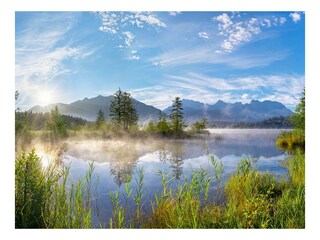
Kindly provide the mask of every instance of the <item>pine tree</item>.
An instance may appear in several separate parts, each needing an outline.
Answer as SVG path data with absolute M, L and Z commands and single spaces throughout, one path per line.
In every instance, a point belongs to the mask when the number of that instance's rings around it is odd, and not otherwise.
M 121 91 L 121 89 L 120 89 L 114 94 L 114 98 L 111 103 L 110 108 L 110 114 L 111 120 L 113 123 L 115 127 L 122 127 L 125 131 L 129 130 L 130 127 L 136 125 L 138 120 L 138 115 L 134 106 L 134 102 L 130 94 L 126 92 Z
M 115 127 L 120 126 L 121 124 L 123 112 L 122 100 L 123 98 L 123 93 L 120 88 L 114 95 L 114 99 L 111 101 L 110 108 L 110 114 L 111 120 Z
M 172 130 L 174 134 L 180 133 L 183 131 L 183 127 L 185 127 L 185 124 L 183 120 L 183 111 L 182 102 L 179 97 L 175 97 L 175 98 L 173 101 L 170 117 L 170 121 Z
M 105 121 L 105 119 L 103 111 L 100 109 L 97 116 L 96 121 L 96 127 L 99 128 L 102 126 Z

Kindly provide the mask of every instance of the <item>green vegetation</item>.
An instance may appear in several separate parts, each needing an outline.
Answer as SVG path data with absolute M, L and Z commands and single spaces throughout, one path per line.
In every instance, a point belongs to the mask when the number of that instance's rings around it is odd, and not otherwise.
M 114 95 L 114 99 L 111 103 L 110 108 L 110 114 L 111 120 L 114 125 L 115 128 L 121 128 L 125 131 L 127 131 L 131 128 L 137 125 L 138 117 L 134 104 L 133 100 L 130 94 L 126 92 L 122 92 L 120 88 Z
M 46 129 L 52 132 L 53 136 L 63 137 L 67 136 L 67 131 L 66 124 L 62 116 L 59 111 L 57 106 L 56 105 L 54 109 L 50 111 L 48 118 L 46 120 Z
M 104 114 L 101 109 L 100 109 L 97 116 L 96 121 L 96 126 L 98 129 L 102 127 L 102 126 L 105 122 L 105 119 Z
M 90 169 L 87 174 L 86 178 L 75 183 L 67 184 L 69 172 L 69 166 L 63 169 L 59 169 L 53 164 L 44 169 L 41 163 L 41 159 L 35 153 L 34 149 L 28 154 L 22 152 L 17 158 L 15 162 L 15 224 L 16 228 L 91 228 L 91 209 L 89 204 L 90 194 L 90 186 L 93 169 L 93 165 L 90 165 Z
M 191 131 L 196 133 L 200 133 L 204 131 L 204 130 L 207 126 L 208 123 L 207 119 L 204 118 L 200 121 L 196 121 L 191 127 Z
M 183 131 L 184 126 L 185 128 L 185 124 L 183 120 L 183 108 L 181 99 L 179 97 L 175 97 L 173 101 L 171 112 L 170 117 L 169 115 L 171 127 L 173 133 L 176 134 L 181 134 Z
M 239 164 L 236 171 L 225 184 L 222 188 L 224 195 L 219 197 L 224 200 L 218 199 L 210 198 L 209 189 L 213 179 L 208 170 L 200 169 L 193 172 L 191 179 L 185 179 L 182 185 L 179 185 L 175 191 L 168 186 L 174 177 L 169 173 L 164 173 L 160 171 L 162 186 L 162 191 L 160 195 L 155 194 L 155 201 L 151 202 L 152 206 L 152 212 L 144 215 L 144 219 L 139 218 L 139 225 L 135 224 L 134 217 L 131 216 L 129 224 L 125 224 L 125 219 L 122 220 L 122 228 L 135 228 L 139 227 L 146 228 L 304 228 L 305 220 L 304 179 L 304 155 L 300 153 L 289 158 L 288 162 L 289 180 L 287 181 L 281 180 L 280 182 L 273 176 L 268 173 L 260 173 L 255 167 L 255 162 L 249 158 L 244 158 Z M 216 163 L 212 157 L 216 181 L 219 181 L 223 169 L 221 163 Z M 123 206 L 119 209 L 125 210 L 127 206 Z M 124 211 L 121 215 L 125 215 Z
M 305 88 L 302 93 L 302 97 L 300 98 L 300 102 L 297 106 L 295 110 L 295 112 L 292 117 L 294 123 L 295 129 L 299 129 L 303 131 L 304 133 L 305 129 Z
M 301 99 L 300 97 L 300 102 L 297 106 L 295 112 L 292 117 L 292 121 L 294 125 L 294 129 L 292 131 L 286 132 L 282 132 L 279 136 L 276 143 L 278 147 L 291 152 L 298 148 L 302 150 L 304 150 L 305 146 L 305 90 L 304 88 L 302 95 Z

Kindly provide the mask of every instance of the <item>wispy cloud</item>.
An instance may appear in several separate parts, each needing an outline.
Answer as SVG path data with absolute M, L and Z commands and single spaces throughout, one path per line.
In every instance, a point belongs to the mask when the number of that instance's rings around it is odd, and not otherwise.
M 163 109 L 171 105 L 172 99 L 176 96 L 186 99 L 190 99 L 206 103 L 212 104 L 219 100 L 222 100 L 228 102 L 241 102 L 246 103 L 254 99 L 263 101 L 266 100 L 271 100 L 278 101 L 293 109 L 299 101 L 299 98 L 304 86 L 304 76 L 278 75 L 254 76 L 230 78 L 219 78 L 209 77 L 202 74 L 194 73 L 189 73 L 184 76 L 171 75 L 167 76 L 166 81 L 162 81 L 164 84 L 143 88 L 130 90 L 132 96 L 139 100 L 162 109 Z
M 149 60 L 152 64 L 157 65 L 171 67 L 182 65 L 195 64 L 199 64 L 203 63 L 208 64 L 224 64 L 233 67 L 237 69 L 250 69 L 250 68 L 266 66 L 276 61 L 280 61 L 284 59 L 288 56 L 289 52 L 284 50 L 270 54 L 270 52 L 258 52 L 234 55 L 217 50 L 213 47 L 208 46 L 196 47 L 198 48 L 181 49 L 168 51 L 157 56 L 152 57 Z
M 170 11 L 169 14 L 171 16 L 176 16 L 182 13 L 179 11 Z
M 199 32 L 198 35 L 200 38 L 209 39 L 209 34 L 206 32 Z
M 77 70 L 71 69 L 66 66 L 65 61 L 73 59 L 76 60 L 87 58 L 91 56 L 95 51 L 94 49 L 89 49 L 85 46 L 73 46 L 70 44 L 63 45 L 61 42 L 66 34 L 71 28 L 73 24 L 73 20 L 67 15 L 62 16 L 58 15 L 53 16 L 54 20 L 43 15 L 43 17 L 39 17 L 36 23 L 31 23 L 21 32 L 16 32 L 16 62 L 15 66 L 16 80 L 16 89 L 20 91 L 21 105 L 26 104 L 27 106 L 28 99 L 33 98 L 45 88 L 50 88 L 54 89 L 55 85 L 52 80 L 54 80 L 64 75 L 72 74 Z

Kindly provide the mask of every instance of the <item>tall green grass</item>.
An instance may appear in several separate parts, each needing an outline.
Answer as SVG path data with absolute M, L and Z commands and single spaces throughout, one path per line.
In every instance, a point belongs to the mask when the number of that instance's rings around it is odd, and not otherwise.
M 291 152 L 296 151 L 294 150 L 298 148 L 304 150 L 305 146 L 305 134 L 304 130 L 299 129 L 295 129 L 293 130 L 288 132 L 284 131 L 279 135 L 276 141 L 276 145 L 281 149 Z
M 41 163 L 41 159 L 36 154 L 34 149 L 27 155 L 24 151 L 18 156 L 15 162 L 15 224 L 16 228 L 91 228 L 91 208 L 88 199 L 90 199 L 90 187 L 93 169 L 93 165 L 91 164 L 85 179 L 72 184 L 68 187 L 67 182 L 70 167 L 69 166 L 59 170 L 55 165 L 51 165 L 44 169 Z

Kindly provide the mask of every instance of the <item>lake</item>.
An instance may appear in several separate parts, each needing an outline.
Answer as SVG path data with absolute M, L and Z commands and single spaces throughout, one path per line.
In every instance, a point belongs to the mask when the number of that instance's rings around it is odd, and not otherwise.
M 93 223 L 95 227 L 107 227 L 112 213 L 112 208 L 109 193 L 117 191 L 125 193 L 125 183 L 131 181 L 131 186 L 135 195 L 137 170 L 143 167 L 144 175 L 142 209 L 146 212 L 150 211 L 150 201 L 154 199 L 154 193 L 160 193 L 162 189 L 161 178 L 158 173 L 160 169 L 166 173 L 170 173 L 175 178 L 169 183 L 173 189 L 186 178 L 191 176 L 193 170 L 203 168 L 208 170 L 213 179 L 211 190 L 213 194 L 217 185 L 209 155 L 213 155 L 215 159 L 222 162 L 224 170 L 223 175 L 223 180 L 227 180 L 235 170 L 239 161 L 244 157 L 251 157 L 255 159 L 257 168 L 262 172 L 268 171 L 279 178 L 287 176 L 287 169 L 280 163 L 288 156 L 276 147 L 275 142 L 276 136 L 283 130 L 275 129 L 209 129 L 210 134 L 192 139 L 175 140 L 171 139 L 160 140 L 156 139 L 149 139 L 89 140 L 74 140 L 65 142 L 61 153 L 62 163 L 70 166 L 69 184 L 74 181 L 84 178 L 89 166 L 88 162 L 94 162 L 94 180 L 92 184 L 92 192 L 94 208 L 93 217 Z M 44 149 L 39 154 L 42 158 L 44 166 L 50 159 Z M 132 205 L 133 211 L 135 206 L 132 200 L 127 205 Z M 122 203 L 128 200 L 121 198 Z

